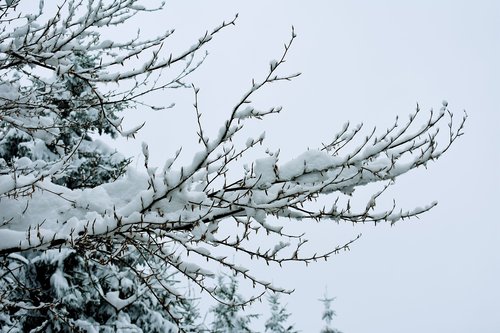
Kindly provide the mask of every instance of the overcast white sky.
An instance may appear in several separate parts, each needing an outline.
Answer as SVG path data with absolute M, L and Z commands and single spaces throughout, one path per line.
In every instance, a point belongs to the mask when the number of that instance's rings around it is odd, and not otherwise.
M 417 101 L 424 110 L 438 109 L 445 98 L 458 118 L 465 108 L 469 116 L 465 134 L 442 159 L 422 170 L 403 176 L 386 196 L 388 200 L 395 197 L 401 206 L 409 208 L 438 200 L 440 204 L 420 219 L 399 224 L 392 228 L 385 226 L 339 226 L 327 223 L 302 227 L 311 231 L 311 248 L 328 249 L 362 232 L 363 236 L 348 253 L 338 255 L 328 262 L 310 266 L 290 265 L 281 270 L 262 271 L 262 275 L 273 274 L 272 281 L 297 291 L 285 300 L 296 324 L 304 332 L 318 332 L 321 326 L 321 304 L 317 301 L 327 284 L 331 295 L 338 297 L 334 304 L 337 315 L 335 327 L 347 333 L 382 332 L 386 333 L 465 332 L 496 333 L 500 331 L 500 229 L 497 209 L 500 185 L 499 168 L 500 2 L 495 0 L 462 1 L 458 0 L 382 1 L 284 1 L 168 1 L 166 12 L 136 21 L 146 36 L 168 28 L 176 28 L 176 37 L 167 47 L 178 49 L 189 45 L 205 31 L 238 13 L 240 17 L 236 26 L 219 35 L 208 47 L 209 56 L 205 63 L 191 78 L 200 89 L 200 102 L 207 128 L 216 130 L 229 112 L 229 108 L 249 86 L 250 80 L 264 74 L 271 59 L 277 58 L 290 35 L 291 24 L 295 26 L 298 37 L 286 64 L 287 71 L 304 73 L 296 81 L 273 87 L 259 96 L 258 105 L 283 105 L 286 112 L 255 126 L 267 132 L 267 146 L 281 149 L 281 159 L 285 161 L 308 147 L 316 147 L 325 142 L 348 120 L 381 127 L 389 126 L 397 115 L 404 117 L 413 110 Z M 131 156 L 139 154 L 141 140 L 147 141 L 155 162 L 159 165 L 181 145 L 188 151 L 195 151 L 191 92 L 175 91 L 159 97 L 164 104 L 178 103 L 175 109 L 160 113 L 136 111 L 128 122 L 148 121 L 137 143 L 120 143 L 120 149 Z
M 290 265 L 281 270 L 270 270 L 274 282 L 297 290 L 286 302 L 296 324 L 304 332 L 318 332 L 321 326 L 321 304 L 317 301 L 327 284 L 330 294 L 337 297 L 334 306 L 338 315 L 334 325 L 346 333 L 382 332 L 386 333 L 465 332 L 495 333 L 500 331 L 500 229 L 497 209 L 500 185 L 499 164 L 500 14 L 500 1 L 488 1 L 289 1 L 168 1 L 167 10 L 155 19 L 145 19 L 138 23 L 146 35 L 175 26 L 177 38 L 171 47 L 191 46 L 193 38 L 236 13 L 240 14 L 237 26 L 218 36 L 208 48 L 210 54 L 204 65 L 191 78 L 200 89 L 200 99 L 207 127 L 215 129 L 229 112 L 229 108 L 247 88 L 251 79 L 265 73 L 270 59 L 277 58 L 293 24 L 299 36 L 286 65 L 287 70 L 304 73 L 297 81 L 274 87 L 258 97 L 260 105 L 283 105 L 286 112 L 258 125 L 267 132 L 267 145 L 273 149 L 281 148 L 283 161 L 310 147 L 326 142 L 346 120 L 382 127 L 390 125 L 396 115 L 407 117 L 418 101 L 423 109 L 439 108 L 444 98 L 458 117 L 465 108 L 469 116 L 465 134 L 442 159 L 423 170 L 401 177 L 386 198 L 396 197 L 400 205 L 409 208 L 438 200 L 439 206 L 418 220 L 401 223 L 395 226 L 358 227 L 323 224 L 302 227 L 311 230 L 312 246 L 321 249 L 338 244 L 361 232 L 363 236 L 350 252 L 334 257 L 331 261 L 310 266 Z M 158 165 L 182 144 L 187 151 L 194 149 L 193 116 L 188 92 L 169 93 L 162 97 L 167 105 L 173 100 L 179 103 L 175 109 L 162 113 L 136 113 L 130 123 L 144 118 L 148 122 L 139 139 L 147 141 Z M 139 144 L 120 145 L 129 154 L 138 155 Z

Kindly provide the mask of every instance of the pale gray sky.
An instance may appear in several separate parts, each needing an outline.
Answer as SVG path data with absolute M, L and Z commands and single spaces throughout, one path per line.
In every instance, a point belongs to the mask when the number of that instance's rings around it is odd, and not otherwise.
M 500 331 L 500 230 L 496 204 L 500 197 L 499 155 L 500 23 L 500 2 L 495 0 L 462 1 L 458 0 L 383 1 L 331 0 L 314 1 L 282 0 L 228 1 L 172 0 L 167 2 L 166 11 L 134 21 L 147 37 L 175 27 L 176 35 L 166 47 L 178 50 L 190 45 L 207 30 L 239 13 L 240 17 L 236 26 L 220 34 L 207 48 L 210 54 L 203 66 L 192 75 L 193 82 L 200 88 L 200 104 L 208 131 L 216 130 L 228 114 L 230 108 L 249 87 L 251 79 L 260 77 L 266 72 L 270 59 L 278 58 L 294 24 L 298 37 L 284 68 L 304 74 L 293 82 L 274 86 L 259 95 L 255 102 L 261 106 L 282 105 L 285 112 L 255 125 L 250 131 L 267 130 L 266 145 L 273 149 L 281 148 L 281 160 L 285 161 L 306 149 L 328 141 L 347 120 L 381 128 L 391 125 L 396 115 L 403 117 L 412 112 L 417 101 L 424 110 L 439 109 L 444 98 L 458 118 L 464 108 L 469 115 L 465 134 L 443 158 L 429 167 L 401 177 L 393 188 L 385 194 L 386 202 L 395 197 L 402 207 L 410 208 L 438 200 L 439 205 L 420 219 L 400 223 L 393 227 L 383 225 L 355 227 L 328 223 L 298 225 L 311 235 L 310 249 L 325 250 L 348 240 L 362 231 L 363 237 L 348 252 L 308 267 L 298 264 L 255 272 L 281 286 L 297 289 L 293 295 L 284 299 L 298 328 L 307 333 L 320 331 L 322 306 L 318 301 L 327 285 L 331 295 L 337 297 L 334 306 L 338 316 L 333 324 L 346 333 L 382 332 L 386 333 L 465 332 L 496 333 Z M 186 152 L 185 161 L 189 161 L 191 151 L 196 151 L 192 91 L 173 91 L 155 97 L 157 103 L 177 102 L 177 108 L 163 112 L 135 111 L 129 114 L 128 124 L 148 121 L 136 142 L 118 142 L 117 147 L 127 155 L 139 155 L 141 140 L 149 143 L 152 162 L 161 165 L 181 144 Z M 265 312 L 267 304 L 256 306 L 256 312 Z M 127 28 L 117 38 L 132 31 Z
M 361 232 L 365 235 L 347 253 L 339 255 L 328 262 L 309 266 L 289 265 L 281 270 L 272 270 L 274 283 L 297 289 L 293 295 L 285 299 L 297 325 L 304 332 L 318 332 L 321 326 L 321 304 L 317 301 L 327 284 L 331 295 L 337 296 L 334 306 L 338 314 L 334 325 L 346 333 L 382 332 L 386 333 L 449 332 L 460 333 L 470 332 L 495 333 L 500 331 L 500 260 L 500 230 L 496 207 L 499 196 L 499 121 L 498 99 L 500 84 L 500 2 L 496 1 L 274 1 L 169 1 L 167 9 L 156 21 L 149 19 L 138 23 L 146 35 L 175 26 L 177 36 L 171 47 L 190 46 L 194 38 L 236 13 L 240 14 L 237 26 L 219 35 L 208 48 L 210 54 L 204 65 L 191 78 L 201 90 L 200 98 L 208 128 L 216 129 L 229 112 L 229 108 L 249 86 L 250 79 L 264 74 L 270 60 L 276 58 L 289 37 L 291 24 L 295 26 L 298 36 L 285 68 L 291 72 L 304 72 L 296 81 L 276 86 L 259 96 L 259 105 L 283 105 L 286 112 L 255 126 L 267 131 L 267 147 L 282 148 L 282 160 L 286 160 L 308 147 L 315 147 L 327 141 L 346 120 L 382 127 L 390 125 L 396 115 L 407 117 L 418 101 L 424 110 L 439 108 L 444 98 L 458 117 L 465 108 L 469 115 L 465 134 L 443 158 L 429 167 L 401 177 L 385 198 L 397 198 L 400 205 L 409 208 L 438 200 L 440 204 L 420 219 L 401 223 L 395 226 L 357 227 L 328 224 L 303 226 L 311 231 L 312 246 L 322 250 L 340 243 Z M 131 123 L 141 118 L 148 121 L 135 147 L 130 142 L 123 148 L 132 154 L 138 155 L 140 140 L 147 141 L 158 165 L 182 143 L 185 150 L 194 149 L 192 124 L 194 120 L 189 91 L 163 95 L 165 103 L 178 102 L 177 108 L 163 113 L 137 113 Z M 257 311 L 267 308 L 262 304 Z

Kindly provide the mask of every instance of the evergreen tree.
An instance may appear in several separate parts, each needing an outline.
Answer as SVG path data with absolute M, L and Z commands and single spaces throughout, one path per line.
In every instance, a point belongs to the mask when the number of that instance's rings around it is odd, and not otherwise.
M 53 182 L 71 189 L 91 188 L 115 180 L 124 173 L 129 160 L 99 140 L 94 140 L 92 136 L 105 134 L 114 138 L 118 134 L 113 122 L 119 121 L 116 113 L 126 107 L 127 103 L 122 101 L 111 103 L 101 104 L 89 85 L 80 78 L 66 75 L 55 75 L 49 80 L 43 80 L 34 74 L 26 78 L 31 82 L 22 86 L 11 86 L 7 83 L 3 83 L 3 89 L 18 89 L 23 97 L 25 105 L 30 111 L 22 117 L 18 110 L 9 110 L 6 115 L 18 117 L 18 121 L 1 121 L 0 126 L 0 160 L 5 167 L 16 168 L 16 161 L 25 157 L 33 161 L 44 161 L 47 167 L 63 159 L 67 160 L 65 171 L 53 176 Z M 75 70 L 82 70 L 95 67 L 97 55 L 89 55 L 81 51 L 67 56 L 67 61 L 71 63 Z M 45 128 L 40 130 L 41 124 L 45 124 Z
M 144 260 L 134 248 L 124 247 L 114 260 L 108 262 L 100 250 L 92 259 L 83 257 L 75 251 L 66 249 L 58 250 L 35 251 L 23 257 L 19 256 L 12 257 L 8 264 L 9 274 L 0 280 L 0 286 L 4 297 L 8 297 L 9 302 L 0 309 L 0 326 L 8 332 L 114 332 L 127 328 L 127 332 L 178 332 L 173 322 L 180 317 L 179 303 L 187 301 L 171 293 L 176 282 L 172 278 L 164 279 L 164 283 L 169 284 L 167 288 L 155 282 L 149 271 L 153 269 L 167 277 L 171 275 L 164 263 Z
M 325 323 L 325 327 L 321 330 L 321 333 L 340 333 L 342 332 L 334 328 L 332 328 L 331 324 L 333 320 L 333 317 L 337 315 L 336 314 L 335 311 L 331 308 L 331 304 L 334 299 L 335 301 L 335 298 L 329 298 L 326 291 L 325 290 L 325 294 L 323 298 L 318 300 L 323 303 L 324 307 L 324 310 L 322 315 L 322 319 Z
M 206 327 L 204 323 L 200 323 L 201 319 L 201 316 L 197 301 L 198 299 L 192 297 L 192 290 L 190 287 L 185 301 L 179 304 L 179 313 L 181 318 L 180 323 L 180 328 L 186 333 L 195 333 L 208 332 L 208 328 Z
M 0 327 L 6 332 L 76 332 L 115 332 L 125 328 L 129 332 L 177 332 L 176 324 L 187 310 L 194 315 L 195 308 L 191 301 L 176 292 L 174 286 L 177 281 L 173 280 L 167 264 L 155 257 L 145 258 L 134 246 L 124 245 L 118 240 L 96 245 L 91 253 L 84 254 L 76 249 L 31 250 L 7 256 L 0 263 Z M 95 137 L 103 135 L 117 136 L 118 112 L 129 105 L 125 100 L 102 103 L 90 84 L 77 76 L 53 73 L 53 77 L 43 79 L 36 75 L 27 75 L 27 82 L 21 86 L 16 81 L 0 83 L 0 96 L 5 101 L 10 89 L 20 95 L 25 112 L 4 106 L 2 116 L 17 117 L 17 121 L 0 121 L 0 167 L 14 169 L 21 173 L 25 171 L 22 163 L 37 162 L 37 172 L 41 172 L 64 160 L 64 170 L 52 176 L 52 182 L 73 190 L 91 188 L 114 181 L 124 174 L 129 161 Z M 75 71 L 84 71 L 98 66 L 97 60 L 103 53 L 88 54 L 81 50 L 67 55 L 65 59 Z M 177 325 L 186 328 L 186 332 L 196 332 L 195 317 L 188 317 L 187 322 Z
M 223 276 L 218 276 L 218 286 L 215 293 L 220 302 L 211 309 L 214 316 L 210 333 L 249 333 L 253 332 L 250 328 L 251 321 L 259 316 L 255 314 L 248 314 L 242 313 L 245 302 L 243 297 L 237 292 L 238 288 L 238 281 L 234 276 L 230 275 L 227 279 Z
M 286 323 L 291 314 L 286 311 L 286 307 L 281 305 L 279 301 L 280 295 L 276 293 L 268 295 L 268 300 L 270 307 L 270 317 L 266 320 L 265 325 L 265 332 L 274 333 L 296 333 L 298 332 L 293 325 L 287 325 Z

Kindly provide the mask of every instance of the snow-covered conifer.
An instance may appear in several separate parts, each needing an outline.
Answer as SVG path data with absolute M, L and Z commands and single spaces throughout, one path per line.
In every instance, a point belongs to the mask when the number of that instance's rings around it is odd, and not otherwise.
M 116 332 L 127 327 L 128 332 L 179 332 L 175 323 L 181 316 L 181 302 L 187 302 L 183 296 L 175 294 L 176 282 L 164 264 L 150 258 L 146 261 L 132 246 L 119 249 L 119 255 L 111 259 L 102 254 L 103 249 L 96 249 L 96 255 L 91 259 L 71 249 L 35 251 L 23 255 L 11 255 L 3 264 L 1 281 L 0 326 L 7 332 Z M 162 274 L 164 286 L 149 280 L 152 274 Z
M 186 296 L 178 305 L 179 309 L 180 321 L 180 326 L 182 330 L 186 333 L 197 333 L 208 332 L 209 330 L 203 322 L 202 316 L 198 307 L 199 303 L 199 298 L 193 297 L 193 293 L 190 287 Z
M 235 277 L 231 275 L 226 277 L 222 276 L 218 276 L 218 286 L 214 293 L 220 301 L 211 310 L 213 317 L 210 333 L 251 333 L 253 332 L 250 326 L 253 320 L 259 316 L 256 314 L 252 314 L 244 313 L 244 309 L 245 299 L 238 292 L 238 282 Z
M 168 266 L 156 257 L 146 258 L 134 246 L 111 241 L 94 245 L 93 253 L 81 252 L 78 248 L 34 249 L 4 256 L 0 265 L 0 326 L 10 332 L 42 331 L 47 332 L 99 331 L 112 332 L 125 327 L 131 332 L 178 332 L 175 323 L 182 317 L 186 308 L 192 307 L 191 301 L 176 292 L 175 281 L 171 277 L 175 271 L 166 270 Z M 43 174 L 44 170 L 61 163 L 60 171 L 49 175 L 52 183 L 71 190 L 91 188 L 114 181 L 124 174 L 129 161 L 95 136 L 107 135 L 113 138 L 120 134 L 118 112 L 132 104 L 125 99 L 104 101 L 93 84 L 76 73 L 94 71 L 106 50 L 102 48 L 76 49 L 55 60 L 46 55 L 49 65 L 21 58 L 36 56 L 25 40 L 19 50 L 11 49 L 3 54 L 3 81 L 0 85 L 0 95 L 2 103 L 0 129 L 0 164 L 6 174 L 10 172 L 24 175 Z M 72 74 L 55 71 L 45 76 L 32 68 L 54 66 L 59 61 L 59 66 L 68 66 Z M 31 38 L 47 38 L 50 33 L 31 26 L 32 31 L 24 36 Z M 3 46 L 10 39 L 16 41 L 12 36 L 2 35 Z M 12 198 L 26 195 L 13 191 Z M 60 28 L 60 32 L 70 38 L 67 30 Z M 67 8 L 68 14 L 76 12 L 76 8 Z M 193 323 L 184 323 L 182 327 L 191 327 Z M 57 23 L 46 27 L 57 29 Z M 24 27 L 20 24 L 14 32 Z M 10 13 L 4 8 L 4 16 Z M 50 203 L 43 209 L 51 209 Z M 30 66 L 30 61 L 35 62 L 35 66 Z M 44 47 L 54 46 L 48 43 Z
M 294 325 L 287 324 L 288 318 L 292 315 L 286 311 L 286 307 L 280 304 L 280 294 L 273 293 L 268 296 L 268 300 L 270 308 L 270 314 L 269 318 L 265 321 L 265 333 L 295 333 L 299 332 L 294 328 Z
M 324 309 L 322 315 L 322 319 L 325 323 L 325 325 L 323 329 L 322 329 L 320 333 L 342 333 L 342 332 L 332 327 L 332 323 L 333 319 L 336 314 L 334 310 L 332 309 L 331 304 L 335 298 L 332 298 L 328 297 L 326 290 L 323 298 L 319 299 L 319 301 L 323 303 Z

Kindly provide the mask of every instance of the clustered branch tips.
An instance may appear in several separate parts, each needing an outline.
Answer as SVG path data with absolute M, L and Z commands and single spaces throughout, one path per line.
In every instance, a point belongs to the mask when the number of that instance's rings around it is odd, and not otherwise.
M 363 139 L 363 124 L 353 127 L 346 123 L 329 143 L 307 151 L 285 164 L 280 161 L 278 152 L 270 152 L 263 158 L 247 163 L 243 170 L 236 168 L 237 162 L 263 142 L 265 135 L 250 138 L 243 143 L 240 137 L 242 128 L 247 122 L 281 112 L 281 106 L 257 111 L 251 100 L 255 94 L 273 83 L 292 80 L 301 74 L 280 74 L 297 34 L 292 26 L 291 36 L 277 60 L 271 60 L 267 74 L 260 80 L 253 79 L 250 87 L 228 112 L 228 118 L 212 136 L 204 127 L 198 87 L 185 82 L 186 77 L 200 65 L 206 55 L 198 59 L 198 53 L 216 34 L 235 23 L 237 17 L 208 31 L 189 48 L 180 53 L 163 56 L 163 45 L 175 31 L 171 30 L 156 38 L 142 41 L 138 36 L 126 42 L 101 41 L 98 27 L 120 25 L 139 12 L 160 10 L 164 5 L 148 10 L 133 0 L 113 0 L 105 5 L 99 1 L 67 1 L 62 4 L 48 21 L 11 31 L 4 27 L 0 32 L 0 142 L 16 135 L 18 147 L 34 151 L 21 156 L 21 152 L 0 158 L 0 210 L 7 200 L 15 200 L 17 206 L 3 214 L 0 224 L 0 237 L 10 241 L 0 246 L 0 256 L 7 256 L 34 250 L 68 249 L 81 255 L 86 263 L 126 265 L 141 282 L 140 288 L 149 289 L 175 320 L 175 316 L 153 285 L 182 299 L 164 284 L 162 273 L 169 267 L 221 302 L 211 281 L 215 275 L 209 268 L 219 268 L 243 278 L 259 290 L 239 305 L 244 306 L 260 298 L 267 291 L 286 293 L 292 292 L 255 277 L 247 268 L 235 264 L 229 253 L 267 264 L 281 265 L 287 262 L 309 263 L 327 259 L 350 246 L 360 235 L 344 244 L 322 253 L 308 253 L 306 232 L 297 235 L 287 232 L 287 219 L 354 223 L 391 223 L 418 216 L 432 208 L 436 203 L 406 211 L 394 205 L 388 209 L 377 210 L 377 201 L 397 177 L 441 157 L 463 132 L 466 115 L 457 124 L 445 101 L 439 111 L 425 115 L 418 105 L 407 121 L 380 132 L 373 128 Z M 89 133 L 131 137 L 145 124 L 128 131 L 122 129 L 121 120 L 115 113 L 123 109 L 149 105 L 142 99 L 152 92 L 190 86 L 193 90 L 199 150 L 188 164 L 179 166 L 180 149 L 159 169 L 151 166 L 148 144 L 142 145 L 145 173 L 126 168 L 130 161 L 118 158 L 105 147 L 98 147 L 119 170 L 95 181 L 94 172 L 89 172 L 81 183 L 69 185 L 75 162 L 93 146 Z M 351 196 L 358 186 L 380 182 L 383 186 L 357 212 L 351 203 Z M 34 24 L 41 19 L 41 13 L 30 16 L 9 17 L 9 10 L 15 11 L 16 3 L 10 2 L 0 16 L 0 22 L 7 23 L 25 19 Z M 57 212 L 32 221 L 37 205 L 49 198 Z M 145 263 L 142 271 L 125 259 L 133 250 Z M 330 208 L 317 209 L 314 204 L 321 196 L 334 201 Z M 439 131 L 444 120 L 450 119 L 444 146 Z M 34 148 L 51 150 L 50 161 L 36 155 Z M 112 301 L 116 295 L 99 292 L 118 312 L 121 308 Z M 132 58 L 142 58 L 143 66 L 128 70 Z M 163 80 L 163 70 L 174 71 L 173 79 Z M 42 68 L 52 73 L 50 81 L 37 72 Z M 79 133 L 78 140 L 60 139 L 75 133 Z M 21 83 L 21 74 L 32 83 L 26 87 Z M 76 112 L 83 118 L 83 122 L 71 118 Z M 123 82 L 133 83 L 129 88 L 119 88 Z M 0 279 L 13 273 L 9 267 Z M 101 291 L 100 281 L 95 281 L 95 288 Z M 348 198 L 343 206 L 341 198 Z

